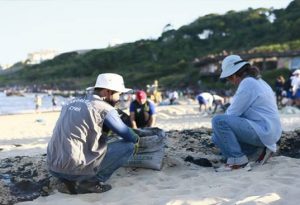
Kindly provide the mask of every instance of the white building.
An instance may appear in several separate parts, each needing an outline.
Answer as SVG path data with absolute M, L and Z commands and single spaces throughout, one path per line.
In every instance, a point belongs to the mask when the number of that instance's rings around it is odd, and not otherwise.
M 56 51 L 52 50 L 40 50 L 42 51 L 32 52 L 34 53 L 29 53 L 27 57 L 27 64 L 38 64 L 46 60 L 50 60 L 54 58 L 58 53 Z
M 4 70 L 9 68 L 13 65 L 9 64 L 1 64 L 0 66 L 0 70 Z

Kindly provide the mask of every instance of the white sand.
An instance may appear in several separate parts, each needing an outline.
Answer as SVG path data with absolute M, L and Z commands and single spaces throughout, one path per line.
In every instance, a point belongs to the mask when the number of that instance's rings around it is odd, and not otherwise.
M 117 171 L 108 182 L 114 187 L 108 192 L 101 194 L 89 194 L 72 196 L 56 192 L 52 195 L 47 197 L 41 197 L 33 201 L 19 203 L 22 204 L 51 204 L 55 205 L 62 204 L 82 205 L 97 204 L 113 205 L 126 204 L 130 205 L 147 204 L 164 204 L 168 205 L 199 204 L 296 204 L 300 204 L 300 160 L 286 157 L 273 157 L 268 164 L 261 167 L 256 167 L 251 171 L 239 170 L 228 173 L 217 173 L 211 168 L 200 167 L 183 161 L 181 157 L 183 150 L 177 150 L 170 153 L 166 153 L 168 157 L 166 158 L 162 171 L 155 171 L 143 169 L 133 170 L 129 168 L 122 168 Z M 0 146 L 3 150 L 0 153 L 0 159 L 12 156 L 21 155 L 32 155 L 45 153 L 46 147 L 59 113 L 54 112 L 50 113 L 0 116 Z M 178 130 L 205 127 L 211 127 L 210 123 L 211 117 L 199 114 L 197 104 L 192 103 L 190 104 L 171 106 L 162 106 L 157 108 L 158 114 L 157 126 L 166 130 L 176 129 Z M 300 127 L 300 116 L 297 112 L 293 114 L 282 114 L 281 119 L 284 130 L 289 130 Z
M 269 163 L 250 172 L 243 170 L 239 170 L 228 173 L 216 173 L 210 168 L 204 168 L 192 165 L 188 166 L 182 163 L 174 167 L 165 168 L 161 171 L 155 171 L 139 169 L 137 172 L 124 169 L 119 170 L 109 181 L 113 187 L 111 191 L 101 194 L 89 194 L 73 196 L 57 193 L 47 197 L 41 197 L 32 202 L 20 203 L 23 204 L 61 204 L 84 205 L 95 204 L 126 205 L 139 204 L 176 205 L 219 204 L 299 204 L 300 164 L 299 160 L 283 157 L 275 157 Z

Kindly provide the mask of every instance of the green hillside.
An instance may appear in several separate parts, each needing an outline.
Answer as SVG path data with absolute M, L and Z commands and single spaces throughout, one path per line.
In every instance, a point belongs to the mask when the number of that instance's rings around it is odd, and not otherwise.
M 104 49 L 99 49 L 90 51 L 84 54 L 79 54 L 75 52 L 61 54 L 52 60 L 44 62 L 38 65 L 26 65 L 25 68 L 10 75 L 0 76 L 0 86 L 11 85 L 30 85 L 35 84 L 66 89 L 82 88 L 93 85 L 96 77 L 99 73 L 108 72 L 114 72 L 124 75 L 127 86 L 136 87 L 140 87 L 153 82 L 156 78 L 162 86 L 181 87 L 196 84 L 199 77 L 199 73 L 198 68 L 195 68 L 192 62 L 197 57 L 201 57 L 212 54 L 217 54 L 224 51 L 231 52 L 236 52 L 247 51 L 255 48 L 269 51 L 291 49 L 300 49 L 300 0 L 294 0 L 287 8 L 278 10 L 264 9 L 250 9 L 238 12 L 230 11 L 223 15 L 212 14 L 200 17 L 195 21 L 188 25 L 183 26 L 177 30 L 166 30 L 157 40 L 142 40 Z

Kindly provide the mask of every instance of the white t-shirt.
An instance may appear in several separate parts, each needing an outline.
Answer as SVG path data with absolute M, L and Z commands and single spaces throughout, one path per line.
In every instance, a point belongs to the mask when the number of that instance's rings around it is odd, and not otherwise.
M 204 93 L 200 93 L 196 98 L 197 100 L 198 96 L 200 96 L 207 102 L 206 105 L 211 106 L 212 106 L 213 102 L 214 99 L 212 94 L 208 92 L 202 92 Z
M 294 76 L 291 81 L 291 83 L 293 94 L 295 94 L 296 93 L 299 88 L 300 90 L 300 76 L 298 75 L 299 76 Z

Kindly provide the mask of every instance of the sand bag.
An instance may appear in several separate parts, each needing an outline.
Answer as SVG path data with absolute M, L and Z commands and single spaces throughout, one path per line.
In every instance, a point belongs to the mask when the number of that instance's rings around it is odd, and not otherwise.
M 134 129 L 135 132 L 141 137 L 150 136 L 154 135 L 163 136 L 161 137 L 165 136 L 165 132 L 161 129 L 156 127 L 148 127 L 146 128 L 138 129 Z
M 138 153 L 146 153 L 158 151 L 164 147 L 164 139 L 158 136 L 154 135 L 155 136 L 151 136 L 140 138 L 139 146 L 138 151 Z
M 133 156 L 128 162 L 125 166 L 128 167 L 147 168 L 148 169 L 161 170 L 163 163 L 164 152 L 164 148 L 154 152 L 144 153 L 138 153 Z
M 159 150 L 163 148 L 165 144 L 166 136 L 164 131 L 158 128 L 146 128 L 142 129 L 135 129 L 134 131 L 138 134 L 140 138 L 139 143 L 139 148 L 138 153 L 143 153 L 154 152 Z
M 138 152 L 130 159 L 126 165 L 126 166 L 143 168 L 147 168 L 156 170 L 160 170 L 162 166 L 164 154 L 164 148 L 165 144 L 166 136 L 164 131 L 158 128 L 146 128 L 142 129 L 138 129 L 134 130 L 140 137 L 139 146 Z
M 148 136 L 140 137 L 138 153 L 143 153 L 154 152 L 159 150 L 163 148 L 165 143 L 165 136 L 162 137 L 157 135 L 151 135 L 153 136 Z

